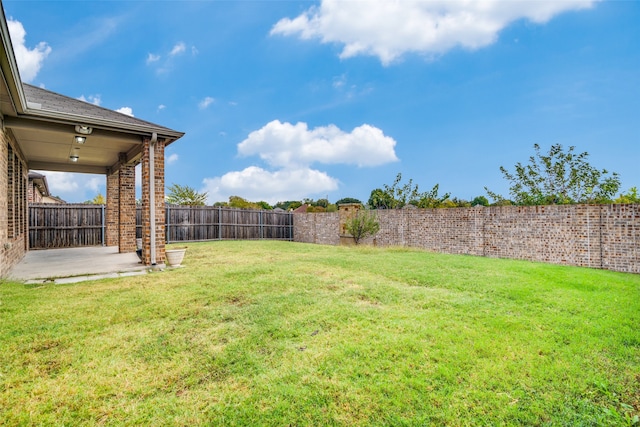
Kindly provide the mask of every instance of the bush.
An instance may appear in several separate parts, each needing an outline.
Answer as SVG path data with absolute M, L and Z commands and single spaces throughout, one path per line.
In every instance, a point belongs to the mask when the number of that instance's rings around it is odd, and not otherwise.
M 345 225 L 346 230 L 353 236 L 355 244 L 359 244 L 360 240 L 373 236 L 379 231 L 380 227 L 379 223 L 375 214 L 369 211 L 359 211 L 356 215 L 348 220 Z

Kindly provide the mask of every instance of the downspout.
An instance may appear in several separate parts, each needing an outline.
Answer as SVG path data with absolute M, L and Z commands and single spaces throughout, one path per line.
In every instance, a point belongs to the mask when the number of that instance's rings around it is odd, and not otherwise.
M 155 201 L 155 145 L 157 141 L 157 133 L 153 132 L 150 142 L 149 151 L 149 163 L 150 177 L 149 188 L 150 193 L 149 197 L 150 201 L 150 226 L 151 230 L 150 237 L 150 259 L 152 267 L 156 265 L 156 236 Z

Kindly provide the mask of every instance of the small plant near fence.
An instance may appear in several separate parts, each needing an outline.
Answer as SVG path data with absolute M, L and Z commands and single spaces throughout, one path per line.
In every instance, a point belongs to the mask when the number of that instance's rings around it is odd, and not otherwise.
M 353 236 L 355 244 L 358 245 L 361 240 L 366 238 L 375 236 L 379 231 L 380 227 L 376 214 L 373 212 L 364 210 L 366 211 L 360 211 L 354 216 L 346 221 L 345 227 L 348 233 Z

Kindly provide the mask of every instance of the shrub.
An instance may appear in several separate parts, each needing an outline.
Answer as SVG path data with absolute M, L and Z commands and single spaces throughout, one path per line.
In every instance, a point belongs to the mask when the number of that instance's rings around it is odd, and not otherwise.
M 375 214 L 369 211 L 359 211 L 355 216 L 347 220 L 345 227 L 347 231 L 353 236 L 356 246 L 363 239 L 374 236 L 379 231 L 380 227 L 379 223 Z

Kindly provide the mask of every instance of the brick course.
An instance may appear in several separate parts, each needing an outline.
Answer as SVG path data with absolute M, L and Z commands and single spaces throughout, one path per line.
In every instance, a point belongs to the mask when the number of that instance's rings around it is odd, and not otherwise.
M 635 273 L 640 273 L 640 205 L 553 205 L 549 206 L 519 206 L 430 209 L 377 210 L 381 231 L 373 238 L 367 239 L 366 243 L 382 246 L 403 246 L 453 254 L 465 254 L 498 258 L 520 259 L 558 264 L 580 266 Z M 294 214 L 294 241 L 338 245 L 343 226 L 340 215 L 318 213 Z
M 8 272 L 24 255 L 27 249 L 28 226 L 27 221 L 26 202 L 27 168 L 24 159 L 19 150 L 17 150 L 8 131 L 0 130 L 0 277 L 4 277 Z M 10 180 L 8 175 L 16 173 L 14 166 L 15 160 L 9 166 L 9 146 L 16 157 L 22 173 Z M 12 204 L 12 217 L 8 218 L 10 211 L 7 207 Z M 19 198 L 18 203 L 13 195 L 14 190 Z
M 156 253 L 156 264 L 160 264 L 164 263 L 165 257 L 165 196 L 164 192 L 165 188 L 164 175 L 164 140 L 159 139 L 155 144 L 154 151 L 155 155 L 154 157 L 155 217 Z M 142 172 L 142 232 L 143 248 L 142 252 L 143 262 L 147 265 L 151 265 L 151 253 L 150 214 L 149 209 L 143 208 L 150 205 L 150 158 L 149 154 L 150 142 L 150 138 L 145 138 L 143 143 Z

